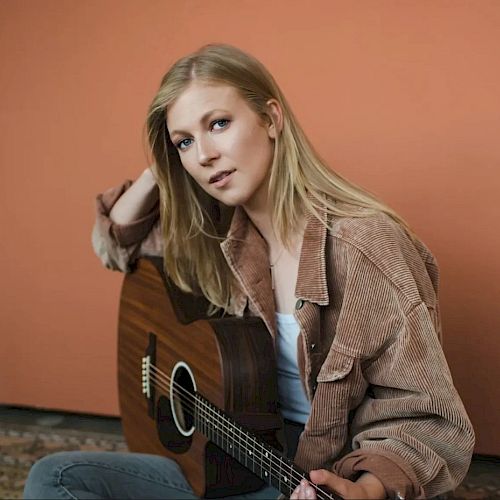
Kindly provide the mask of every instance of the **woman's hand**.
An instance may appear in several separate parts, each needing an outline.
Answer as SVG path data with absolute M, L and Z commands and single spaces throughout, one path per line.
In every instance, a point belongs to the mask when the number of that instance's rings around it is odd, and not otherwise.
M 346 499 L 385 499 L 387 495 L 384 487 L 378 478 L 370 473 L 366 472 L 361 475 L 358 480 L 354 482 L 340 477 L 333 473 L 324 469 L 312 470 L 309 475 L 312 482 L 318 485 L 323 485 L 333 492 Z M 293 500 L 300 499 L 316 499 L 316 494 L 315 490 L 307 480 L 302 480 L 299 486 L 295 489 L 290 498 Z

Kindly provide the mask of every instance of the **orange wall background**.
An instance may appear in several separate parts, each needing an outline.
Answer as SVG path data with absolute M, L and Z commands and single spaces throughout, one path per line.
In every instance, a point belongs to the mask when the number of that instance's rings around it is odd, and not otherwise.
M 0 244 L 2 274 L 0 292 L 0 403 L 112 415 L 118 415 L 116 348 L 117 313 L 122 275 L 105 270 L 92 252 L 90 240 L 95 194 L 127 178 L 135 178 L 147 165 L 142 138 L 146 110 L 164 72 L 175 60 L 209 42 L 231 43 L 257 56 L 275 76 L 316 149 L 337 171 L 377 193 L 402 214 L 434 252 L 441 266 L 441 301 L 446 353 L 456 384 L 477 431 L 477 452 L 500 455 L 499 347 L 497 337 L 500 327 L 499 203 L 500 177 L 500 64 L 500 3 L 496 1 L 349 1 L 147 0 L 26 1 L 4 0 L 0 3 L 1 112 L 0 117 L 0 222 L 3 234 Z

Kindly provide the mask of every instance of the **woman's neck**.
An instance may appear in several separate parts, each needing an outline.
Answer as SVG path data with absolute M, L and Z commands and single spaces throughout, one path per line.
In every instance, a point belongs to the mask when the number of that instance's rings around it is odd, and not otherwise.
M 256 193 L 248 203 L 244 204 L 242 208 L 244 209 L 248 217 L 268 244 L 270 246 L 275 246 L 278 241 L 273 229 L 272 224 L 271 208 L 267 194 L 267 191 L 260 189 L 258 193 Z
M 274 262 L 275 258 L 283 253 L 284 245 L 274 230 L 272 222 L 272 205 L 268 195 L 268 184 L 264 182 L 251 199 L 245 204 L 242 207 L 253 224 L 267 243 L 270 262 Z M 299 242 L 298 249 L 299 253 L 306 222 L 305 216 L 303 216 L 300 221 L 297 227 L 292 228 L 292 234 L 290 234 L 290 240 L 291 248 L 289 249 L 292 254 L 297 252 L 296 246 Z
M 284 245 L 276 234 L 273 227 L 271 213 L 266 210 L 253 210 L 249 211 L 244 207 L 248 217 L 264 239 L 268 246 L 268 253 L 270 262 L 274 262 L 277 257 L 283 253 Z M 293 255 L 300 252 L 302 238 L 305 228 L 305 217 L 303 217 L 298 227 L 292 233 L 290 239 L 291 248 L 288 251 Z

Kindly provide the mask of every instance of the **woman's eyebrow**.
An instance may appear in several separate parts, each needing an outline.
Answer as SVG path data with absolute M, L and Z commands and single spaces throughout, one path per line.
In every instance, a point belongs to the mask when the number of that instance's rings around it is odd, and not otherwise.
M 207 120 L 210 116 L 211 115 L 216 112 L 220 112 L 229 113 L 229 111 L 221 109 L 214 109 L 212 110 L 207 112 L 201 117 L 200 122 L 202 124 L 207 121 Z M 175 131 L 170 131 L 170 135 L 172 136 L 176 134 L 188 134 L 188 132 L 181 130 L 173 130 Z

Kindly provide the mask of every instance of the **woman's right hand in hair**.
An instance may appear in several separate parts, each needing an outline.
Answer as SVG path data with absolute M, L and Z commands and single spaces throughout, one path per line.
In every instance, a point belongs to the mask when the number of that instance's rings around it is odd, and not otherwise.
M 109 214 L 109 218 L 116 224 L 128 224 L 137 220 L 151 212 L 158 200 L 159 196 L 159 189 L 150 166 L 148 166 L 130 187 L 115 203 Z

